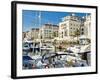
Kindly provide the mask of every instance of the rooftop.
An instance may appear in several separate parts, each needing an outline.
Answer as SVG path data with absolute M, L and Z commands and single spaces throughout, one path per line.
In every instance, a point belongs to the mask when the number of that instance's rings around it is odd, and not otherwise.
M 39 30 L 39 28 L 33 28 L 30 30 Z
M 54 24 L 52 24 L 48 23 L 43 25 L 48 26 L 59 27 L 58 25 Z

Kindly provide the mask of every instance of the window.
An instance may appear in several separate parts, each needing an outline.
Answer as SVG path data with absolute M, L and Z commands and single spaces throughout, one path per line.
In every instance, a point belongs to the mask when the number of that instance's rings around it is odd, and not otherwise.
M 83 27 L 82 30 L 83 31 L 84 31 Z
M 72 23 L 70 23 L 70 26 L 72 26 Z
M 69 28 L 72 29 L 72 28 L 73 27 Z
M 82 36 L 84 33 L 85 32 L 81 32 Z
M 63 31 L 62 33 L 62 39 L 63 37 Z
M 75 30 L 75 28 L 72 29 Z
M 65 36 L 67 36 L 67 29 L 65 32 Z

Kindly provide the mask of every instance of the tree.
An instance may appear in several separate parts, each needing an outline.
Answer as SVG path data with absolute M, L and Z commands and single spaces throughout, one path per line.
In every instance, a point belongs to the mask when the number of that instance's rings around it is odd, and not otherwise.
M 53 32 L 53 37 L 58 37 L 58 32 L 54 31 L 56 32 Z
M 57 40 L 55 39 L 53 43 L 53 44 L 55 48 L 55 53 L 56 51 L 56 46 Z
M 78 38 L 80 34 L 80 30 L 78 29 L 76 29 L 75 33 L 74 31 L 74 36 L 77 37 L 77 44 L 78 42 Z

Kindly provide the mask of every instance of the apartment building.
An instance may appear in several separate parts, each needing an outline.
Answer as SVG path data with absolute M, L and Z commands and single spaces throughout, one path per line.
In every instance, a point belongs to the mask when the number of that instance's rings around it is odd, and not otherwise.
M 84 29 L 85 37 L 86 35 L 89 39 L 91 36 L 91 15 L 86 15 L 86 18 L 84 24 Z
M 33 28 L 30 30 L 31 36 L 31 38 L 32 40 L 40 38 L 39 37 L 39 28 Z
M 31 30 L 24 32 L 23 33 L 23 39 L 26 38 L 28 40 L 33 40 L 38 39 L 39 35 L 39 28 L 32 28 Z
M 40 28 L 40 32 L 39 35 L 41 39 L 53 39 L 53 38 L 58 36 L 58 32 L 59 28 L 57 25 L 49 24 L 45 24 Z
M 80 31 L 81 23 L 81 18 L 75 15 L 76 14 L 72 14 L 68 16 L 64 16 L 66 17 L 62 18 L 62 22 L 59 23 L 59 38 L 60 38 L 67 39 L 65 38 L 69 39 L 74 36 L 76 35 L 74 34 L 78 31 L 76 30 Z

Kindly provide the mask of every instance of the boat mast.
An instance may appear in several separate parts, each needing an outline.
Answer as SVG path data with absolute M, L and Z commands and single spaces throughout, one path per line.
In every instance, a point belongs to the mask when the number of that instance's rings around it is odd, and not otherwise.
M 39 29 L 41 26 L 41 11 L 39 11 L 38 20 L 39 18 Z M 40 46 L 42 46 L 41 37 L 41 31 L 39 35 L 40 42 Z
M 39 17 L 38 15 L 39 21 L 39 27 L 41 27 L 41 11 L 39 11 Z

